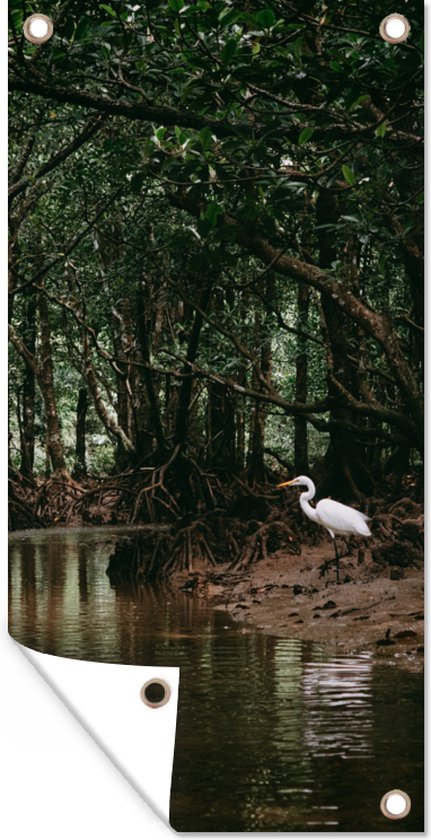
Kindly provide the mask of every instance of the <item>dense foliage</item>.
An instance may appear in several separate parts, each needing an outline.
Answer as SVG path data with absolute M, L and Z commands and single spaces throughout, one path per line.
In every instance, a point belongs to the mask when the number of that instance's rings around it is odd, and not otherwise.
M 379 37 L 378 26 L 388 9 L 385 2 L 270 0 L 257 3 L 213 0 L 126 3 L 71 0 L 32 3 L 10 0 L 10 300 L 11 343 L 10 374 L 11 464 L 29 481 L 52 474 L 72 475 L 79 481 L 98 474 L 160 468 L 180 458 L 226 482 L 236 476 L 251 487 L 287 470 L 319 473 L 324 491 L 345 499 L 373 493 L 388 480 L 398 485 L 422 456 L 423 267 L 422 252 L 422 4 L 402 2 L 413 28 L 408 42 L 390 46 Z M 33 46 L 21 37 L 23 19 L 35 10 L 53 16 L 56 34 L 43 46 Z

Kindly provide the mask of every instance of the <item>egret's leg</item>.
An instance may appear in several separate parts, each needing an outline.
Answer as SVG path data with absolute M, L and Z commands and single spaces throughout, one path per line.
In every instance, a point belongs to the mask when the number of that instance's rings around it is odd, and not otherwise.
M 339 582 L 339 556 L 335 537 L 334 535 L 333 541 L 335 553 L 336 569 L 336 577 L 337 585 Z

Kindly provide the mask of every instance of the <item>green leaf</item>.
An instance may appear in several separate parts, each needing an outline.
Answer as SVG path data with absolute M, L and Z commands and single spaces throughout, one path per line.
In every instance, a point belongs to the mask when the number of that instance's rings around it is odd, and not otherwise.
M 353 171 L 348 165 L 344 164 L 342 166 L 342 172 L 345 180 L 349 186 L 353 186 L 356 182 L 356 177 Z
M 336 223 L 324 223 L 326 224 L 319 225 L 315 227 L 315 230 L 336 230 L 338 229 L 342 226 Z
M 181 128 L 175 125 L 174 129 L 175 135 L 178 143 L 181 145 L 185 142 L 187 138 L 185 134 Z
M 78 41 L 85 37 L 89 30 L 89 21 L 87 17 L 82 17 L 78 22 L 75 32 L 74 37 L 74 41 Z
M 50 58 L 53 63 L 60 62 L 67 58 L 67 54 L 64 50 L 60 49 L 54 49 L 51 54 Z
M 237 47 L 237 43 L 236 39 L 229 39 L 224 46 L 221 52 L 221 60 L 224 65 L 228 65 L 232 60 L 236 52 Z
M 208 149 L 211 144 L 212 140 L 212 134 L 211 129 L 207 126 L 206 126 L 200 130 L 199 134 L 199 138 L 201 145 L 204 150 Z
M 152 142 L 159 148 L 162 144 L 164 139 L 167 132 L 167 128 L 163 126 L 154 129 L 154 133 L 151 138 Z
M 354 100 L 350 106 L 350 110 L 352 110 L 358 107 L 359 107 L 365 103 L 370 101 L 370 95 L 368 94 L 362 94 L 355 100 Z
M 75 23 L 73 18 L 69 17 L 65 22 L 62 28 L 62 36 L 68 40 L 72 40 L 75 30 Z
M 375 132 L 375 136 L 378 137 L 383 138 L 385 135 L 387 131 L 388 126 L 386 121 L 381 123 L 380 124 L 376 129 Z
M 308 127 L 303 128 L 299 135 L 298 140 L 298 145 L 303 145 L 307 143 L 311 138 L 315 132 L 315 128 L 310 126 Z
M 240 11 L 231 8 L 227 5 L 220 13 L 218 17 L 219 23 L 225 28 L 230 26 L 240 20 L 242 16 Z
M 305 37 L 301 36 L 290 43 L 290 50 L 294 56 L 298 61 L 302 61 L 301 60 L 303 53 L 304 42 L 304 38 Z
M 215 226 L 217 222 L 218 217 L 223 214 L 223 209 L 220 205 L 215 202 L 209 202 L 204 215 L 205 219 L 210 222 L 211 226 Z
M 115 10 L 111 6 L 107 4 L 102 3 L 98 6 L 102 9 L 113 18 L 117 18 L 117 14 Z
M 284 189 L 292 191 L 292 190 L 299 191 L 304 191 L 305 187 L 304 183 L 303 182 L 291 181 L 290 179 L 283 185 Z
M 265 8 L 257 13 L 254 17 L 257 24 L 265 29 L 271 28 L 275 23 L 276 19 L 273 10 L 269 8 Z
M 15 9 L 9 9 L 9 13 L 12 19 L 15 29 L 17 32 L 21 30 L 23 22 L 23 14 L 22 7 Z
M 358 217 L 351 215 L 342 215 L 340 218 L 346 221 L 347 221 L 351 222 L 355 224 L 359 224 L 362 222 L 361 221 Z
M 171 9 L 175 12 L 180 12 L 184 5 L 184 0 L 168 0 L 168 4 Z

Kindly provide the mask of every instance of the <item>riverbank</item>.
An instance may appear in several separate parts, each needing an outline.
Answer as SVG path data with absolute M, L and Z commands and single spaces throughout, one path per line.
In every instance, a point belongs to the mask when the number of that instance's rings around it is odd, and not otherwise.
M 424 644 L 424 602 L 423 569 L 381 566 L 374 562 L 368 550 L 358 557 L 358 549 L 340 562 L 340 584 L 336 583 L 334 565 L 322 577 L 319 566 L 332 557 L 332 545 L 324 540 L 319 546 L 304 546 L 300 556 L 286 555 L 280 552 L 267 559 L 255 563 L 245 571 L 229 571 L 226 565 L 213 573 L 196 572 L 180 578 L 179 585 L 194 596 L 210 598 L 219 609 L 225 610 L 246 629 L 252 626 L 269 635 L 319 642 L 326 645 L 332 652 L 345 654 L 369 651 L 381 660 L 417 671 L 423 668 Z

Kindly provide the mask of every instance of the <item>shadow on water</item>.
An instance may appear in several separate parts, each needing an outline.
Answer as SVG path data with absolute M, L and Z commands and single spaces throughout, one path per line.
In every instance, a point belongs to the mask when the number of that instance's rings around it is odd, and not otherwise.
M 202 599 L 165 586 L 126 585 L 112 587 L 106 574 L 109 557 L 124 529 L 91 528 L 14 533 L 10 545 L 10 634 L 21 643 L 46 653 L 98 661 L 181 667 L 180 696 L 172 786 L 171 823 L 179 831 L 420 831 L 423 827 L 422 755 L 423 749 L 423 702 L 421 677 L 389 666 L 377 666 L 369 655 L 333 658 L 319 645 L 262 635 L 240 626 Z M 412 798 L 412 811 L 405 820 L 389 821 L 379 812 L 380 797 L 391 788 L 405 789 Z

